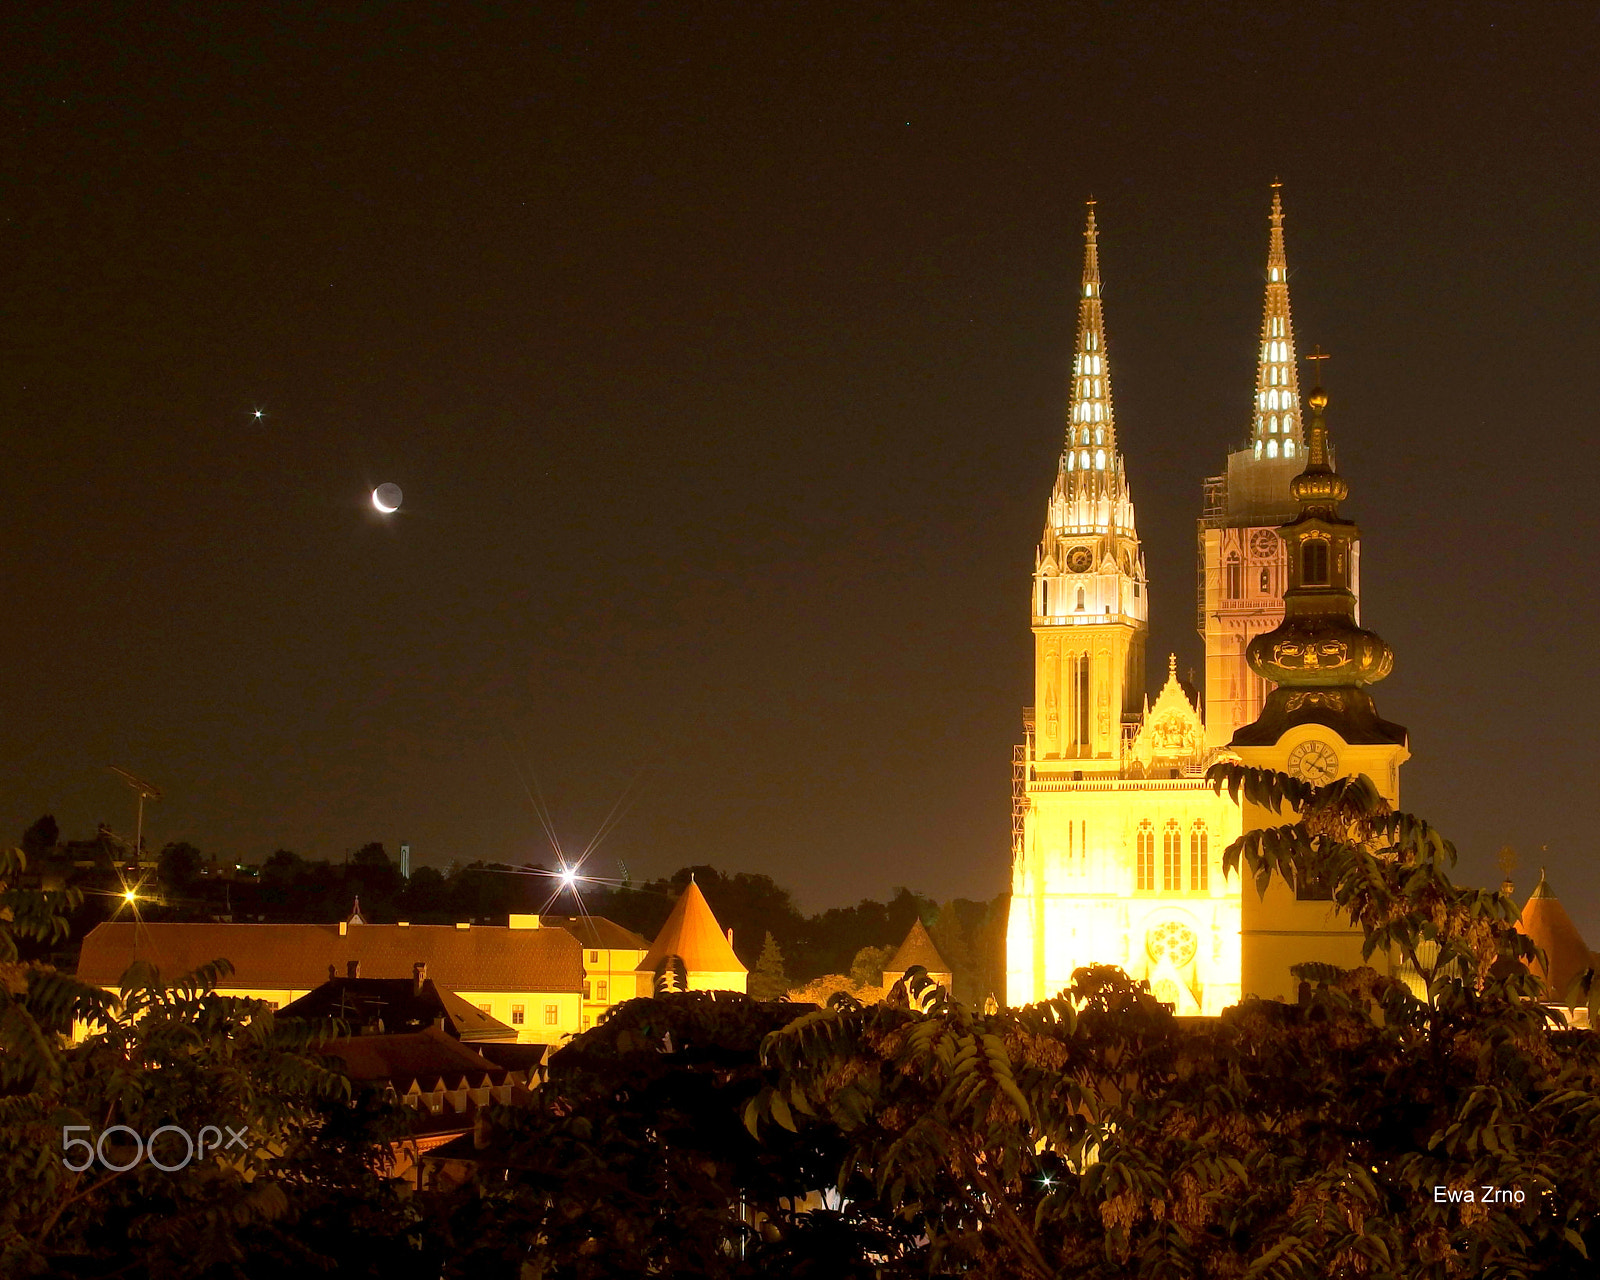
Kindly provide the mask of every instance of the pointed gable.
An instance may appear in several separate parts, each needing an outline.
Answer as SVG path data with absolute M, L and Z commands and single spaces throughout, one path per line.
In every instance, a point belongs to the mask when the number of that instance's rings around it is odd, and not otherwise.
M 680 897 L 652 946 L 638 966 L 638 972 L 654 972 L 668 956 L 678 955 L 689 973 L 747 973 L 698 886 L 691 880 Z
M 1170 655 L 1167 679 L 1154 704 L 1146 709 L 1130 755 L 1145 768 L 1178 767 L 1198 763 L 1204 751 L 1204 728 L 1200 714 L 1189 693 L 1177 676 L 1175 655 Z
M 1547 964 L 1534 970 L 1545 982 L 1547 1000 L 1564 1005 L 1573 980 L 1594 963 L 1594 959 L 1568 914 L 1549 886 L 1542 870 L 1540 880 L 1522 911 L 1521 930 L 1545 952 Z

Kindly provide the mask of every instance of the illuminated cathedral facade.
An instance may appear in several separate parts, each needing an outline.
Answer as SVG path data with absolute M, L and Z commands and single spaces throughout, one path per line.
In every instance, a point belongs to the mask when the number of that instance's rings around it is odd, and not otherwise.
M 1300 903 L 1292 929 L 1276 930 L 1253 900 L 1243 914 L 1239 880 L 1222 874 L 1221 857 L 1250 816 L 1204 781 L 1205 770 L 1218 758 L 1244 759 L 1314 777 L 1329 763 L 1305 751 L 1278 761 L 1278 748 L 1235 750 L 1270 707 L 1278 668 L 1251 661 L 1251 641 L 1283 629 L 1286 595 L 1301 577 L 1286 529 L 1303 514 L 1293 484 L 1310 462 L 1296 370 L 1281 200 L 1274 189 L 1266 275 L 1266 291 L 1248 443 L 1228 455 L 1226 473 L 1205 480 L 1199 527 L 1198 629 L 1205 643 L 1204 690 L 1184 684 L 1169 656 L 1163 685 L 1152 702 L 1147 693 L 1145 661 L 1150 594 L 1131 491 L 1114 415 L 1094 209 L 1089 207 L 1067 428 L 1032 577 L 1035 706 L 1024 711 L 1024 739 L 1014 754 L 1012 901 L 1007 936 L 1007 1004 L 1018 1005 L 1049 997 L 1070 983 L 1074 970 L 1095 963 L 1117 965 L 1182 1014 L 1213 1015 L 1239 999 L 1252 959 L 1241 952 L 1241 934 L 1265 938 L 1337 935 L 1339 955 L 1349 932 L 1319 904 Z M 1354 620 L 1358 541 L 1354 533 L 1340 541 L 1339 581 Z M 1323 739 L 1297 723 L 1285 752 Z M 1390 747 L 1389 791 L 1405 751 Z M 1318 417 L 1318 449 L 1329 448 Z

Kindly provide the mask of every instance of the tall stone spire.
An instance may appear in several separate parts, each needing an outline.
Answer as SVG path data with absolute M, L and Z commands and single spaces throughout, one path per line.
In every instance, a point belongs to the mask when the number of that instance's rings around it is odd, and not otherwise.
M 1258 372 L 1251 444 L 1256 458 L 1294 457 L 1304 447 L 1295 350 L 1287 281 L 1287 268 L 1280 183 L 1274 182 L 1266 279 L 1264 314 L 1258 358 Z
M 1049 519 L 1053 531 L 1117 532 L 1135 536 L 1134 514 L 1121 455 L 1117 448 L 1103 310 L 1094 201 L 1089 200 L 1086 220 L 1084 268 L 1079 294 L 1078 324 L 1065 443 Z
M 1148 602 L 1144 561 L 1135 524 L 1135 513 L 1113 427 L 1094 209 L 1091 201 L 1086 224 L 1084 272 L 1080 288 L 1077 343 L 1068 408 L 1067 434 L 1035 562 L 1033 604 L 1036 658 L 1037 755 L 1083 762 L 1098 761 L 1108 771 L 1121 767 L 1124 717 L 1138 714 L 1144 695 L 1144 649 Z
M 1088 428 L 1092 440 L 1096 438 L 1111 451 L 1115 451 L 1115 435 L 1110 386 L 1110 375 L 1105 353 L 1105 335 L 1094 201 L 1088 202 L 1085 236 L 1084 272 L 1079 297 L 1078 329 L 1069 417 L 1069 444 L 1081 442 L 1083 431 L 1074 428 Z

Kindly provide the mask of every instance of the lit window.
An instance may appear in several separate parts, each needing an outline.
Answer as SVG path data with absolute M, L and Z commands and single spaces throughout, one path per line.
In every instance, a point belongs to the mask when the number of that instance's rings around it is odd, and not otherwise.
M 522 1025 L 525 1020 L 525 1006 L 521 1003 L 513 1003 L 511 1007 L 511 1021 L 512 1025 Z
M 1284 457 L 1295 457 L 1295 445 L 1293 439 L 1286 439 L 1284 443 Z
M 1277 415 L 1272 415 L 1270 419 L 1269 431 L 1274 434 L 1278 432 L 1278 419 Z
M 544 1022 L 546 1026 L 556 1026 L 559 1022 L 559 1005 L 554 1003 L 546 1003 L 544 1007 Z
M 1273 281 L 1277 281 L 1279 277 L 1279 269 L 1275 267 L 1270 269 L 1270 279 Z
M 1278 382 L 1278 369 L 1274 366 L 1269 368 L 1268 372 L 1269 376 L 1268 380 L 1271 385 L 1276 386 Z
M 1262 594 L 1268 594 L 1270 589 L 1269 582 L 1269 571 L 1265 568 L 1261 568 L 1259 578 L 1259 592 Z
M 1093 404 L 1093 417 L 1096 422 L 1103 421 L 1103 407 L 1100 403 Z
M 1090 464 L 1090 458 L 1087 450 L 1083 450 L 1080 456 L 1080 462 L 1081 468 L 1087 470 Z
M 491 1015 L 491 1004 L 487 1003 L 481 1003 L 477 1005 L 478 1010 L 486 1015 Z
M 1067 469 L 1071 471 L 1075 469 L 1076 456 L 1075 453 L 1069 450 L 1066 456 Z
M 1178 822 L 1171 820 L 1165 826 L 1163 844 L 1163 891 L 1179 891 L 1182 887 L 1181 864 L 1181 833 Z
M 1262 457 L 1263 451 L 1263 443 L 1259 438 L 1255 443 L 1255 456 L 1258 460 Z
M 1139 824 L 1136 841 L 1136 889 L 1140 891 L 1153 891 L 1155 886 L 1155 846 L 1153 826 L 1147 819 Z
M 1267 441 L 1267 457 L 1273 458 L 1278 456 L 1278 447 L 1276 439 Z
M 1105 466 L 1105 451 L 1102 449 L 1098 449 L 1095 455 L 1095 466 L 1097 470 L 1103 470 Z

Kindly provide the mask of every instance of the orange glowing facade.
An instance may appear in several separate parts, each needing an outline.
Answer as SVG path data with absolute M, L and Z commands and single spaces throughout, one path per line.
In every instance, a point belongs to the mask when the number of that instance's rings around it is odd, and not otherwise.
M 1206 646 L 1203 690 L 1179 681 L 1175 659 L 1153 704 L 1146 693 L 1145 650 L 1150 592 L 1115 421 L 1094 210 L 1089 213 L 1067 429 L 1031 586 L 1036 704 L 1024 713 L 1024 740 L 1014 753 L 1012 905 L 1007 938 L 1007 1002 L 1015 1005 L 1048 997 L 1069 983 L 1074 969 L 1093 963 L 1116 964 L 1182 1013 L 1214 1014 L 1241 997 L 1242 969 L 1240 883 L 1222 874 L 1221 854 L 1243 829 L 1239 807 L 1204 783 L 1205 768 L 1230 752 L 1235 733 L 1259 718 L 1275 685 L 1247 662 L 1249 642 L 1281 625 L 1292 576 L 1279 528 L 1300 512 L 1290 484 L 1308 463 L 1289 299 L 1282 202 L 1273 189 L 1262 323 L 1247 443 L 1229 454 L 1226 474 L 1207 479 L 1199 535 L 1199 630 Z M 1351 538 L 1346 578 L 1354 601 L 1358 543 Z

